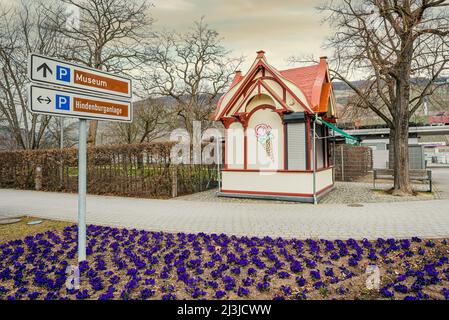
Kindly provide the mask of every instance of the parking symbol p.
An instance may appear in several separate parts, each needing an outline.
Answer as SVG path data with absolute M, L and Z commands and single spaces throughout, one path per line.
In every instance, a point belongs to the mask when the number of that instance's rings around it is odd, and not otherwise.
M 57 64 L 56 69 L 56 79 L 62 81 L 66 82 L 70 82 L 70 68 L 59 66 Z
M 59 110 L 63 110 L 70 111 L 70 98 L 69 96 L 61 95 L 56 95 L 56 109 Z

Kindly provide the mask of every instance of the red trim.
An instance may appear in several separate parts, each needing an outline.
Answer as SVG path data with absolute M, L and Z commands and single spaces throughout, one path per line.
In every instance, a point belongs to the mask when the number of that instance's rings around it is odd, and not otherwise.
M 260 82 L 261 85 L 277 100 L 283 107 L 285 111 L 289 111 L 290 112 L 292 111 L 282 99 L 267 85 L 263 82 Z
M 244 194 L 255 195 L 263 195 L 280 196 L 301 197 L 308 197 L 312 198 L 313 194 L 294 193 L 274 192 L 254 191 L 234 190 L 221 190 L 222 193 Z M 317 196 L 323 193 L 328 190 L 334 186 L 335 185 L 331 184 L 323 189 L 316 193 Z
M 324 188 L 319 191 L 318 191 L 316 195 L 319 195 L 332 188 L 333 186 L 334 188 L 334 184 L 332 182 L 332 184 Z
M 229 129 L 230 125 L 235 122 L 237 121 L 237 119 L 233 117 L 228 117 L 230 118 L 222 118 L 221 120 L 225 128 L 225 129 Z
M 262 67 L 270 71 L 277 82 L 290 93 L 295 100 L 302 106 L 305 111 L 311 114 L 314 114 L 314 112 L 306 106 L 304 102 L 300 100 L 288 86 L 281 80 L 279 76 L 277 76 L 275 71 L 271 70 L 271 68 L 264 61 L 260 60 L 259 61 L 250 72 L 250 73 L 246 75 L 241 86 L 234 94 L 227 105 L 225 107 L 218 118 L 220 119 L 235 103 L 238 98 L 242 92 L 243 88 L 247 86 L 248 82 L 257 74 Z
M 238 114 L 241 108 L 245 105 L 248 100 L 249 98 L 250 100 L 251 95 L 247 95 L 239 104 L 234 114 Z M 251 85 L 250 89 L 247 91 L 252 92 L 258 85 L 258 83 L 254 83 L 256 84 Z M 245 92 L 245 96 L 246 94 L 248 92 Z M 246 112 L 246 110 L 243 111 Z
M 314 112 L 305 105 L 302 100 L 299 99 L 294 93 L 276 74 L 278 71 L 274 72 L 271 68 L 262 61 L 261 60 L 261 64 L 266 68 L 272 72 L 273 76 L 278 82 L 278 83 L 286 89 L 292 96 L 296 100 L 297 100 L 304 109 L 305 111 L 309 113 L 314 114 Z
M 254 113 L 260 110 L 269 109 L 275 112 L 276 108 L 275 106 L 270 105 L 266 104 L 262 104 L 254 108 L 254 109 L 247 115 L 248 121 Z M 282 120 L 282 116 L 280 114 L 281 118 Z
M 247 91 L 252 92 L 257 87 L 258 92 L 257 95 L 261 95 L 261 87 L 264 87 L 271 95 L 271 96 L 281 104 L 283 108 L 283 111 L 290 112 L 292 111 L 282 99 L 266 84 L 258 79 L 256 83 L 252 85 L 250 90 Z M 243 108 L 248 101 L 249 103 L 250 98 L 255 97 L 250 94 L 248 94 L 239 104 L 234 114 L 235 115 L 246 112 L 246 108 L 241 112 L 242 106 Z
M 327 64 L 326 59 L 322 58 L 320 60 L 319 67 L 315 81 L 312 90 L 312 95 L 311 102 L 312 108 L 315 112 L 319 112 L 320 106 L 321 94 L 323 89 L 323 85 L 326 79 L 327 73 Z
M 218 118 L 221 118 L 233 105 L 244 89 L 247 85 L 250 78 L 252 78 L 256 75 L 259 70 L 261 66 L 261 61 L 259 61 L 250 72 L 250 73 L 245 76 L 242 84 L 241 85 L 231 98 L 230 100 L 221 113 Z

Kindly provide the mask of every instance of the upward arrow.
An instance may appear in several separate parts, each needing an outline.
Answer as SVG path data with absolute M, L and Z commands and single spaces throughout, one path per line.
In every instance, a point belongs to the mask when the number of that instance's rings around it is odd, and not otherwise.
M 51 75 L 52 73 L 52 71 L 49 66 L 45 63 L 44 63 L 37 68 L 37 72 L 40 72 L 38 71 L 43 70 L 43 77 L 46 78 L 47 76 L 47 70 Z

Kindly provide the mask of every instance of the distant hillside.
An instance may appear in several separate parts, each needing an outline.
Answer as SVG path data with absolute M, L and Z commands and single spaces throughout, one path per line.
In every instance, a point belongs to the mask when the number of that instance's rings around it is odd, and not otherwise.
M 335 91 L 343 91 L 352 90 L 345 82 L 339 81 L 333 81 L 333 87 Z M 411 80 L 412 84 L 419 85 L 423 85 L 427 83 L 427 80 L 424 78 L 415 78 Z M 358 88 L 361 87 L 364 83 L 366 81 L 362 80 L 359 80 L 351 82 Z M 437 83 L 448 83 L 449 85 L 449 77 L 442 77 L 437 80 Z

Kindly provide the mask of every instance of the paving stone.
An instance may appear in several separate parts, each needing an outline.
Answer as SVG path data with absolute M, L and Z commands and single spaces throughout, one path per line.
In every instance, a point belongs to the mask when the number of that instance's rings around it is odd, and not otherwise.
M 87 203 L 88 211 L 87 217 L 88 223 L 169 232 L 189 232 L 224 233 L 232 235 L 265 236 L 292 238 L 305 238 L 309 237 L 333 239 L 341 238 L 374 239 L 381 237 L 406 237 L 419 236 L 424 238 L 449 237 L 449 199 L 440 200 L 385 203 L 366 203 L 361 208 L 350 208 L 344 204 L 322 204 L 315 206 L 308 204 L 297 205 L 275 202 L 253 202 L 239 203 L 217 201 L 212 207 L 210 202 L 186 200 L 154 200 L 98 196 L 88 196 Z M 73 194 L 51 193 L 0 189 L 0 216 L 29 215 L 44 218 L 77 222 L 77 196 Z

